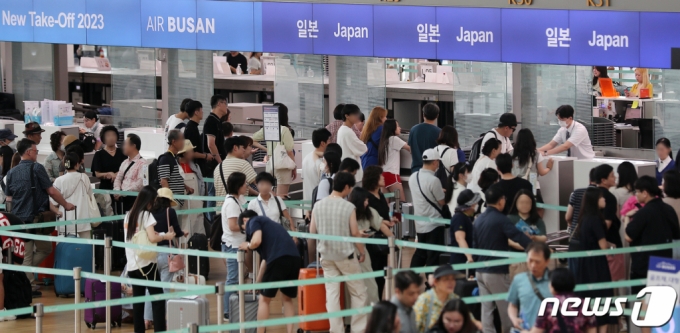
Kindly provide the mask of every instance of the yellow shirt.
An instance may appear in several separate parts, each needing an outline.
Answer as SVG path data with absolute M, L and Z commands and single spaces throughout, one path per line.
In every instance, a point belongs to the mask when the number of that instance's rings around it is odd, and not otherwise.
M 291 132 L 289 128 L 285 126 L 281 126 L 281 141 L 277 143 L 267 142 L 267 155 L 271 156 L 273 151 L 279 144 L 283 144 L 287 152 L 288 151 L 292 151 L 294 148 L 294 139 Z M 262 128 L 252 135 L 252 139 L 255 141 L 260 141 L 264 140 L 264 129 Z
M 635 97 L 639 97 L 639 92 L 640 86 L 639 88 L 639 83 L 637 83 L 633 85 L 629 92 L 630 96 Z M 650 82 L 649 84 L 648 82 L 647 89 L 649 89 L 649 93 L 650 99 L 653 95 L 653 86 Z
M 416 316 L 416 325 L 418 332 L 423 333 L 425 332 L 434 326 L 439 318 L 440 313 L 446 302 L 442 303 L 436 295 L 433 288 L 420 295 L 416 303 L 413 308 Z M 459 296 L 453 293 L 448 297 L 447 301 L 459 298 Z

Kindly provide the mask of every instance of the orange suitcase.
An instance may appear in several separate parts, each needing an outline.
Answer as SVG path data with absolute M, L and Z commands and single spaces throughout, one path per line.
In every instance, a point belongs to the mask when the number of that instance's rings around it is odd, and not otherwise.
M 50 268 L 50 269 L 54 268 L 55 252 L 56 244 L 54 241 L 52 244 L 52 251 L 43 261 L 39 266 L 43 268 Z M 47 285 L 54 281 L 54 276 L 50 274 L 38 274 L 38 278 L 37 278 L 36 282 L 42 282 Z M 58 231 L 54 230 L 49 236 L 58 236 Z
M 308 285 L 298 287 L 298 311 L 299 315 L 308 315 L 322 313 L 326 313 L 326 293 L 324 284 Z M 299 327 L 301 331 L 329 331 L 330 325 L 328 319 L 308 322 L 300 322 Z M 300 270 L 299 279 L 304 280 L 317 278 L 317 270 L 322 278 L 324 271 L 320 268 L 304 268 Z M 344 292 L 340 292 L 340 306 L 344 309 Z M 341 286 L 341 290 L 344 290 L 344 282 Z

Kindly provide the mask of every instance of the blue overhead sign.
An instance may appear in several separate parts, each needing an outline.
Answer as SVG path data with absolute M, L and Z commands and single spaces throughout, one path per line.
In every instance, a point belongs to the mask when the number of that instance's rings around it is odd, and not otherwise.
M 501 9 L 463 8 L 455 8 L 439 7 L 436 11 L 438 24 L 442 34 L 437 51 L 437 59 L 473 60 L 478 61 L 501 61 Z
M 263 49 L 269 52 L 310 54 L 313 53 L 313 42 L 318 36 L 318 23 L 313 20 L 312 4 L 296 3 L 266 2 L 262 4 L 262 35 Z
M 639 23 L 640 13 L 634 12 L 588 11 L 570 11 L 569 17 L 572 40 L 572 46 L 570 50 L 570 64 L 579 65 L 592 65 L 638 67 L 640 63 L 640 30 Z
M 139 0 L 118 0 L 114 1 L 104 0 L 87 0 L 86 5 L 90 23 L 90 29 L 87 29 L 87 44 L 94 45 L 121 46 L 132 46 L 137 47 L 141 46 L 141 25 L 140 20 L 132 19 L 140 16 L 140 4 Z M 96 29 L 93 29 L 93 22 Z M 97 26 L 100 22 L 102 26 Z
M 433 59 L 437 57 L 437 47 L 440 43 L 441 35 L 440 26 L 437 22 L 436 7 L 389 6 L 376 6 L 373 8 L 374 50 L 373 55 L 377 57 L 397 57 L 428 59 Z
M 502 43 L 502 62 L 509 62 L 559 64 L 569 64 L 569 50 L 572 45 L 572 36 L 569 24 L 569 12 L 565 10 L 535 10 L 513 9 L 502 9 Z
M 212 50 L 220 50 L 228 48 L 230 50 L 255 51 L 254 36 L 254 2 L 218 1 L 198 1 L 196 4 L 196 27 L 195 31 L 196 37 L 197 49 Z M 204 30 L 199 30 L 199 24 L 204 24 Z M 209 30 L 206 28 L 215 28 Z
M 373 56 L 374 31 L 373 28 L 373 6 L 365 5 L 313 4 L 313 21 L 318 25 L 314 32 L 317 36 L 313 43 L 314 54 L 333 55 L 358 56 Z
M 208 17 L 196 18 L 196 0 L 173 0 L 172 6 L 165 0 L 141 0 L 141 9 L 142 47 L 176 48 L 183 49 L 196 49 L 197 34 L 216 34 L 215 21 L 215 17 L 219 13 L 213 13 Z
M 65 0 L 61 1 L 47 0 L 33 0 L 33 10 L 29 12 L 27 18 L 33 26 L 34 32 L 33 42 L 52 43 L 75 44 L 82 44 L 86 43 L 86 36 L 87 30 L 94 29 L 103 29 L 105 25 L 103 14 L 99 14 L 87 15 L 85 0 Z
M 0 4 L 0 13 L 1 17 L 0 32 L 0 39 L 5 41 L 20 42 L 33 42 L 33 30 L 29 13 L 33 8 L 31 1 L 23 0 L 3 0 Z
M 647 68 L 670 68 L 671 64 L 671 48 L 675 48 L 680 47 L 680 33 L 678 33 L 678 22 L 680 22 L 680 13 L 650 13 L 640 13 L 640 66 Z

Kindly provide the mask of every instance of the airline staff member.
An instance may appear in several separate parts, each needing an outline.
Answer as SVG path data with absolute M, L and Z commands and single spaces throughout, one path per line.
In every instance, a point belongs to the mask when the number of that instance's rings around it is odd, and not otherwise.
M 649 78 L 648 70 L 644 68 L 636 68 L 634 72 L 635 72 L 635 76 L 637 83 L 633 85 L 633 86 L 630 90 L 626 89 L 625 94 L 628 97 L 639 97 L 640 93 L 640 89 L 649 89 L 649 96 L 652 97 L 653 93 L 653 85 L 650 83 Z
M 574 120 L 574 110 L 572 106 L 568 105 L 562 105 L 557 109 L 555 113 L 561 128 L 560 128 L 551 142 L 538 149 L 544 156 L 557 154 L 566 151 L 568 156 L 576 157 L 579 159 L 591 159 L 595 156 L 587 130 L 583 125 Z

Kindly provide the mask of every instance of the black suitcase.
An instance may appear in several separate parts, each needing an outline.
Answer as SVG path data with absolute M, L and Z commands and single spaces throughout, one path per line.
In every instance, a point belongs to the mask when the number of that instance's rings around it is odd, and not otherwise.
M 101 223 L 106 229 L 106 235 L 111 235 L 113 241 L 123 242 L 125 241 L 124 224 L 124 220 L 118 220 L 114 221 Z M 123 271 L 127 263 L 125 248 L 113 246 L 111 260 L 112 265 L 111 270 L 114 271 Z M 120 202 L 113 201 L 114 215 L 124 215 L 123 203 L 122 198 Z
M 95 271 L 105 271 L 104 266 L 104 246 L 94 245 Z M 106 230 L 102 227 L 108 223 L 103 223 L 97 227 L 92 230 L 92 238 L 99 240 L 105 240 Z
M 199 274 L 205 277 L 207 281 L 210 268 L 209 263 L 209 257 L 200 257 L 200 270 L 198 270 L 197 264 L 197 260 L 195 256 L 189 256 L 189 274 Z M 195 234 L 190 237 L 188 244 L 188 248 L 193 250 L 208 251 L 208 239 L 206 235 L 202 234 Z
M 473 291 L 478 288 L 478 284 L 476 280 L 460 279 L 456 279 L 456 285 L 454 291 L 454 293 L 458 295 L 462 298 L 473 296 Z M 469 304 L 468 307 L 471 313 L 479 320 L 481 320 L 481 303 L 475 303 L 473 304 Z

